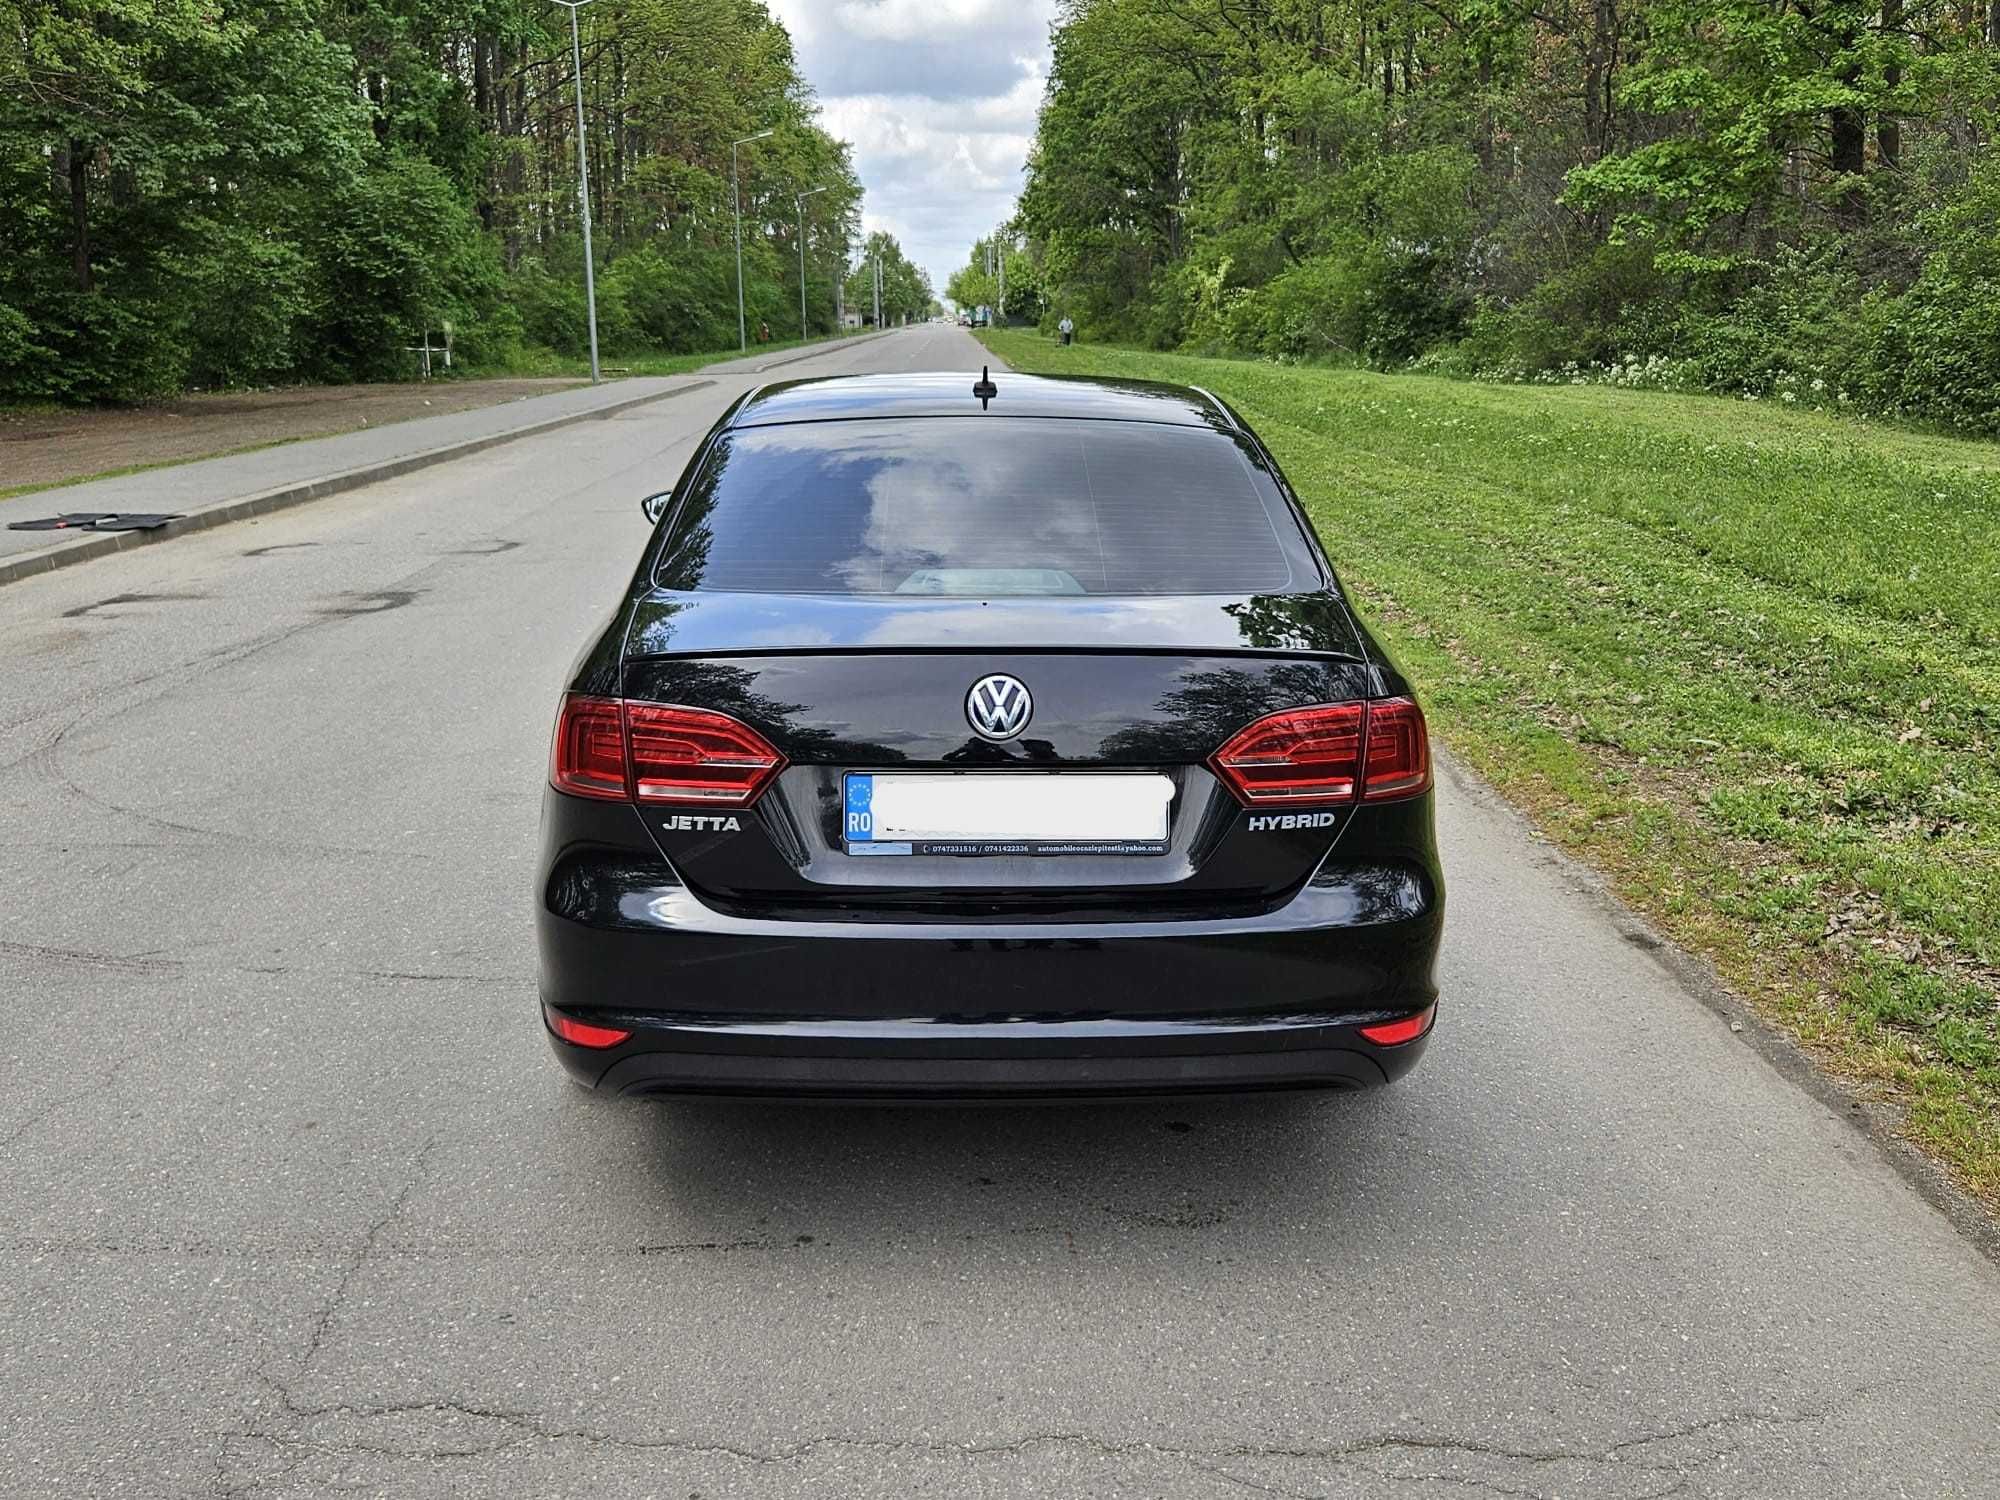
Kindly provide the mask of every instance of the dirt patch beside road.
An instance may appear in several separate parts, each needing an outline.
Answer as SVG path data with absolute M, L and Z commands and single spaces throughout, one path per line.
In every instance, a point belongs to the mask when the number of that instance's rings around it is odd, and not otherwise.
M 128 409 L 0 411 L 0 493 L 42 487 L 151 465 L 185 461 L 281 442 L 329 435 L 498 404 L 565 389 L 580 383 L 565 377 L 368 385 L 320 386 L 188 396 L 154 406 Z

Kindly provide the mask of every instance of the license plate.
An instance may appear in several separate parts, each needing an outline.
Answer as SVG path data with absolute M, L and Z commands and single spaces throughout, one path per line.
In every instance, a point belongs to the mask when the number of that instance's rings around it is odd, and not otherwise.
M 1002 773 L 848 773 L 844 779 L 844 841 L 850 855 L 1155 855 L 1167 852 L 1169 808 L 1175 791 L 1171 777 L 1153 773 L 1114 774 L 1010 772 Z

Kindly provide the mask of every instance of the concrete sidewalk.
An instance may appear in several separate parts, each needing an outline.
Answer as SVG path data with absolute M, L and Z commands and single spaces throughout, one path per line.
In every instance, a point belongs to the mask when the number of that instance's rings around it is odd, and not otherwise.
M 860 341 L 852 338 L 827 341 L 766 359 L 754 355 L 723 361 L 686 376 L 629 378 L 458 412 L 32 492 L 0 501 L 0 585 L 118 551 L 335 494 L 517 439 L 712 386 L 714 374 L 756 373 L 813 358 Z M 121 532 L 83 530 L 17 531 L 4 529 L 15 521 L 86 512 L 178 513 L 179 518 L 155 530 Z

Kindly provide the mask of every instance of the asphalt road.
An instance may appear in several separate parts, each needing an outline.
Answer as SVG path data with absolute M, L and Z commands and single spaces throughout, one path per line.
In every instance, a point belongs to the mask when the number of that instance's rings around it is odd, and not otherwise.
M 1204 1104 L 947 1111 L 622 1104 L 572 1089 L 546 1055 L 531 982 L 530 871 L 550 714 L 566 664 L 631 568 L 645 531 L 636 500 L 667 483 L 743 376 L 704 391 L 331 499 L 0 588 L 0 1166 L 0 1495 L 22 1497 L 1192 1496 L 1990 1496 L 2000 1492 L 2000 1272 L 1825 1095 L 1802 1086 L 1679 977 L 1679 968 L 1480 790 L 1448 778 L 1439 805 L 1452 891 L 1443 1028 L 1416 1076 L 1375 1095 Z M 983 356 L 960 332 L 914 330 L 786 370 L 968 368 Z

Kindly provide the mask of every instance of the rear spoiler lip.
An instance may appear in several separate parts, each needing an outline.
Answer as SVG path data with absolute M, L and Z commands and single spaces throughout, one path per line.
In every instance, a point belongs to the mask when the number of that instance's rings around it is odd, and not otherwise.
M 1298 647 L 1263 648 L 1247 646 L 1159 645 L 1082 646 L 1027 642 L 980 641 L 955 644 L 850 645 L 833 643 L 814 645 L 730 647 L 632 651 L 623 659 L 628 662 L 746 658 L 750 659 L 881 656 L 948 656 L 979 655 L 1147 657 L 1162 656 L 1200 658 L 1230 657 L 1320 660 L 1367 666 L 1374 664 L 1366 653 Z
M 1281 595 L 1066 596 L 1000 599 L 685 592 L 655 589 L 635 599 L 622 653 L 627 660 L 673 657 L 863 654 L 1118 654 L 1297 657 L 1375 664 L 1379 657 L 1336 589 Z

